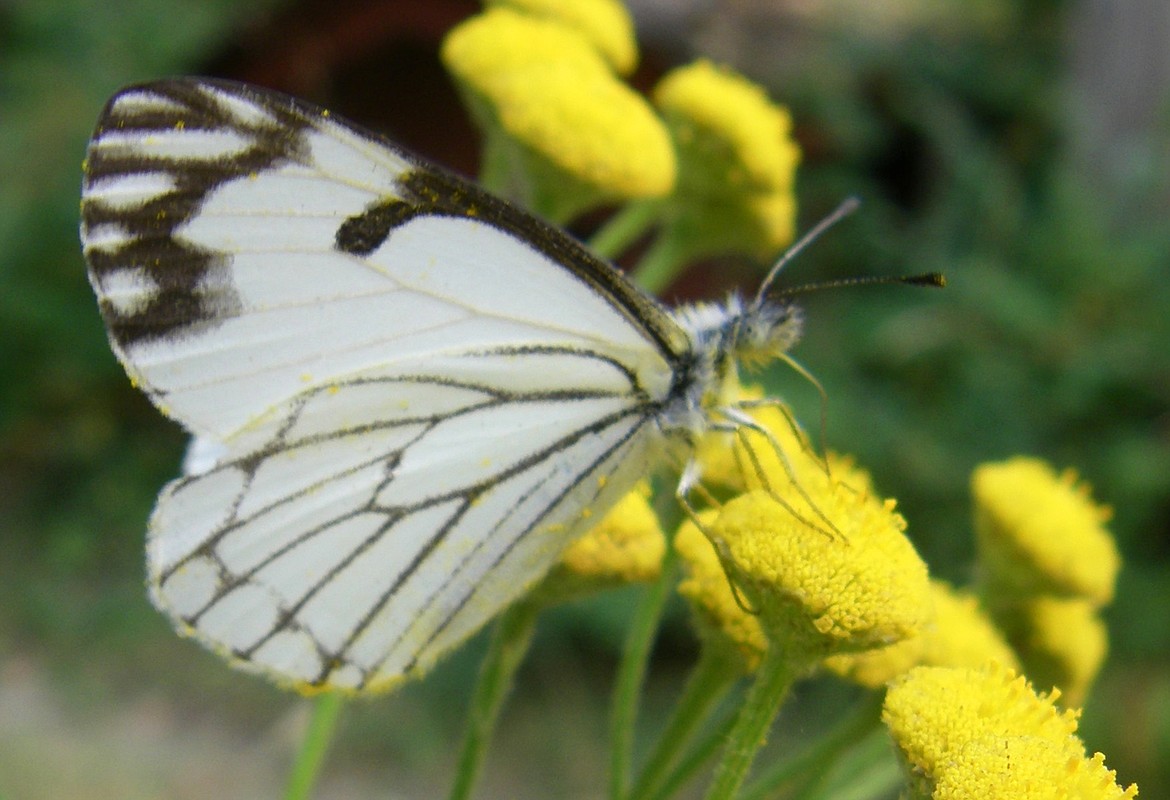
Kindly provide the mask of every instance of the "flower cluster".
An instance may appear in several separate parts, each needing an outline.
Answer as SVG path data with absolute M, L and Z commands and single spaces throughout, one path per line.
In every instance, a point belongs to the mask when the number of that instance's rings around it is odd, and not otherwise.
M 1067 703 L 1080 706 L 1107 652 L 1107 635 L 1097 610 L 1112 600 L 1120 559 L 1112 538 L 1103 526 L 1111 512 L 1091 501 L 1088 487 L 1079 483 L 1071 470 L 1059 475 L 1041 460 L 1021 457 L 980 466 L 971 478 L 976 507 L 976 534 L 985 585 L 982 591 L 989 608 L 1020 656 L 1026 672 L 1037 684 L 1060 686 Z
M 740 252 L 759 257 L 769 257 L 794 237 L 796 207 L 792 184 L 801 153 L 791 138 L 792 123 L 788 112 L 772 104 L 760 87 L 704 60 L 668 74 L 653 92 L 678 152 L 678 202 L 671 208 L 663 240 L 683 258 L 692 259 L 720 252 Z
M 624 64 L 631 62 L 633 45 L 627 17 L 622 25 L 581 25 L 582 20 L 544 13 L 535 14 L 500 4 L 450 31 L 441 53 L 448 70 L 457 77 L 468 104 L 485 135 L 484 172 L 480 179 L 492 190 L 508 195 L 556 221 L 564 221 L 601 202 L 667 195 L 675 181 L 675 156 L 664 129 L 647 102 L 618 78 L 606 54 Z
M 875 493 L 873 479 L 849 458 L 833 454 L 820 461 L 787 411 L 775 403 L 761 404 L 759 390 L 748 388 L 725 400 L 748 408 L 756 426 L 736 434 L 713 434 L 700 450 L 706 477 L 722 501 L 682 527 L 674 539 L 687 573 L 678 591 L 691 602 L 704 650 L 731 653 L 740 672 L 768 669 L 768 654 L 782 649 L 790 671 L 808 672 L 817 653 L 826 669 L 872 690 L 890 686 L 884 720 L 905 754 L 915 798 L 1133 797 L 1137 788 L 1119 789 L 1099 754 L 1088 759 L 1074 734 L 1076 713 L 1052 710 L 1061 689 L 1038 699 L 1016 674 L 1023 668 L 1038 681 L 1073 691 L 1078 704 L 1106 649 L 1104 629 L 1095 617 L 1095 601 L 1109 597 L 1119 563 L 1111 540 L 1099 525 L 1108 516 L 1069 475 L 1061 477 L 1037 460 L 1020 458 L 977 468 L 974 480 L 985 585 L 964 590 L 931 579 L 903 535 L 904 521 Z M 1040 730 L 1016 725 L 1041 706 L 1046 709 Z M 990 777 L 1014 771 L 1011 781 Z M 1065 597 L 1053 595 L 1053 586 L 1064 587 Z
M 701 61 L 668 73 L 651 93 L 653 104 L 621 80 L 636 64 L 637 54 L 629 15 L 616 0 L 567 3 L 548 0 L 498 0 L 450 32 L 442 48 L 442 60 L 459 85 L 485 140 L 481 183 L 561 223 L 597 205 L 635 202 L 616 218 L 614 249 L 654 226 L 659 232 L 642 268 L 652 275 L 666 275 L 699 256 L 730 253 L 770 258 L 792 239 L 795 223 L 794 175 L 800 158 L 788 112 L 772 103 L 759 87 L 727 69 Z

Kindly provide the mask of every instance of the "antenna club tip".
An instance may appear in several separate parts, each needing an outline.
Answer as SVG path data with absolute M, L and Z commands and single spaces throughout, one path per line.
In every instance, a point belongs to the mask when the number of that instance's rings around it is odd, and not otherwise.
M 896 280 L 901 283 L 909 285 L 943 288 L 947 286 L 947 281 L 943 273 L 933 272 L 918 275 L 906 276 Z

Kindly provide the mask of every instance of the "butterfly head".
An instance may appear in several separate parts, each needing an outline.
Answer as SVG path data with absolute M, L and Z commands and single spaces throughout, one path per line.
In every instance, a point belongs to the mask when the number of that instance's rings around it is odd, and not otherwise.
M 767 301 L 749 304 L 730 320 L 731 330 L 725 345 L 730 356 L 750 369 L 760 366 L 778 358 L 791 349 L 799 338 L 802 327 L 802 315 L 799 307 L 791 303 Z
M 700 357 L 709 360 L 712 368 L 720 378 L 734 369 L 734 365 L 739 364 L 752 368 L 776 359 L 791 348 L 800 337 L 802 317 L 799 307 L 791 303 L 766 300 L 748 303 L 734 293 L 721 303 L 703 303 L 682 307 L 676 313 L 676 318 L 692 335 L 696 351 Z

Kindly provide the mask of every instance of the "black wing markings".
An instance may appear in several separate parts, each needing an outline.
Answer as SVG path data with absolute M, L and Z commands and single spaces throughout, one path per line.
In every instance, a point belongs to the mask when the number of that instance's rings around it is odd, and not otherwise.
M 95 282 L 99 285 L 116 272 L 130 271 L 157 289 L 141 306 L 122 310 L 104 296 L 99 303 L 109 332 L 123 352 L 139 344 L 194 334 L 240 312 L 241 305 L 233 287 L 225 254 L 192 245 L 175 237 L 174 231 L 194 218 L 211 192 L 223 183 L 288 162 L 307 163 L 308 153 L 304 133 L 311 123 L 305 115 L 275 94 L 249 92 L 244 95 L 271 116 L 262 122 L 241 119 L 197 81 L 175 80 L 132 86 L 110 99 L 94 132 L 86 160 L 84 195 L 106 179 L 163 171 L 175 181 L 172 189 L 135 207 L 123 208 L 87 196 L 82 205 L 82 238 L 104 226 L 117 226 L 129 237 L 113 249 L 86 247 L 86 256 Z M 164 134 L 178 130 L 231 130 L 243 136 L 250 144 L 238 153 L 200 159 L 154 157 L 128 149 L 103 146 L 104 136 L 127 131 Z M 126 98 L 139 94 L 161 101 L 146 108 L 136 108 Z
M 500 562 L 588 477 L 593 474 L 648 423 L 650 416 L 645 406 L 632 406 L 564 436 L 493 476 L 490 480 L 464 490 L 429 497 L 407 507 L 379 508 L 372 502 L 302 533 L 244 573 L 235 576 L 219 561 L 208 541 L 182 563 L 197 557 L 211 558 L 220 570 L 221 585 L 204 607 L 181 619 L 192 628 L 198 628 L 199 618 L 241 586 L 248 584 L 257 573 L 293 550 L 346 519 L 372 511 L 385 515 L 386 520 L 315 583 L 308 587 L 296 602 L 281 608 L 275 624 L 267 633 L 246 648 L 236 650 L 232 655 L 245 660 L 282 630 L 297 628 L 297 614 L 313 597 L 402 520 L 419 511 L 447 503 L 456 504 L 448 518 L 355 625 L 337 652 L 327 653 L 318 645 L 324 667 L 320 675 L 309 683 L 315 685 L 326 683 L 331 672 L 345 663 L 342 657 L 407 581 L 424 565 L 427 559 L 457 525 L 478 496 L 505 482 L 534 468 L 587 436 L 599 435 L 631 418 L 638 419 L 607 450 L 590 462 L 536 514 L 532 522 L 520 529 L 484 572 L 489 571 Z M 455 582 L 475 555 L 510 518 L 513 514 L 554 477 L 551 471 L 530 486 L 466 555 L 458 568 L 450 572 L 425 603 L 423 610 L 430 607 Z M 458 614 L 474 592 L 473 586 L 435 628 L 423 648 L 437 637 Z M 402 630 L 391 649 L 408 636 L 412 628 L 408 626 Z M 229 528 L 244 524 L 248 520 L 232 522 Z M 370 464 L 387 459 L 383 457 L 371 459 Z M 362 672 L 377 673 L 375 667 Z M 258 517 L 269 509 L 254 512 Z
M 419 568 L 448 531 L 455 526 L 475 496 L 534 467 L 587 436 L 598 434 L 633 416 L 639 420 L 611 449 L 585 468 L 499 555 L 500 560 L 608 456 L 635 436 L 655 412 L 657 405 L 637 383 L 635 373 L 606 354 L 557 346 L 501 347 L 463 353 L 470 357 L 481 355 L 558 354 L 599 360 L 619 370 L 629 382 L 629 391 L 579 390 L 516 392 L 493 385 L 432 376 L 400 376 L 393 378 L 357 378 L 306 391 L 267 446 L 237 460 L 218 465 L 207 473 L 176 482 L 176 490 L 212 472 L 229 469 L 244 470 L 246 477 L 231 507 L 237 509 L 246 497 L 256 472 L 270 455 L 301 447 L 394 426 L 423 425 L 422 431 L 392 452 L 379 454 L 254 511 L 246 518 L 239 518 L 235 510 L 229 512 L 228 520 L 197 548 L 166 569 L 158 578 L 159 587 L 187 563 L 199 558 L 211 559 L 219 573 L 219 587 L 203 608 L 182 617 L 183 622 L 196 629 L 201 616 L 236 589 L 248 583 L 260 570 L 345 519 L 374 510 L 387 516 L 379 528 L 290 606 L 282 605 L 275 627 L 264 637 L 234 654 L 244 660 L 281 630 L 298 628 L 296 614 L 310 599 L 400 520 L 419 510 L 455 500 L 461 504 L 391 587 L 352 631 L 345 646 L 336 653 L 321 652 L 322 663 L 335 665 L 318 676 L 321 682 L 327 681 L 330 670 L 339 667 L 346 648 L 358 637 L 404 581 Z M 626 407 L 563 436 L 477 485 L 420 499 L 409 506 L 377 509 L 373 501 L 382 487 L 393 480 L 393 465 L 441 421 L 507 403 L 589 399 L 603 397 L 624 397 L 631 401 Z M 301 495 L 379 463 L 387 465 L 387 478 L 370 493 L 370 499 L 355 509 L 304 532 L 243 573 L 236 574 L 216 556 L 216 545 L 232 532 Z M 482 392 L 486 397 L 451 414 L 402 417 L 388 422 L 311 434 L 291 443 L 287 438 L 310 399 L 337 386 L 376 384 L 386 385 L 389 393 L 395 383 L 427 383 Z M 431 642 L 460 611 L 469 594 L 433 632 Z M 514 510 L 551 478 L 551 473 L 518 498 Z M 456 570 L 434 594 L 439 597 L 460 574 Z M 508 515 L 497 520 L 493 531 L 507 523 Z
M 634 416 L 650 417 L 645 406 L 635 405 L 603 417 L 586 427 L 578 428 L 477 484 L 422 498 L 408 506 L 378 507 L 372 500 L 355 509 L 304 532 L 242 574 L 236 575 L 219 560 L 214 547 L 230 533 L 294 499 L 319 489 L 321 485 L 337 480 L 379 463 L 391 464 L 434 429 L 434 424 L 427 426 L 411 441 L 390 453 L 377 455 L 349 469 L 255 511 L 247 518 L 237 519 L 233 510 L 230 521 L 196 549 L 162 573 L 158 582 L 162 583 L 195 559 L 210 558 L 225 572 L 234 576 L 220 587 L 204 607 L 184 618 L 185 622 L 194 625 L 202 615 L 234 589 L 245 583 L 263 568 L 310 539 L 340 522 L 358 514 L 372 511 L 396 517 L 409 514 L 453 500 L 474 498 L 496 485 L 524 472 L 588 435 L 598 433 L 624 419 Z M 523 402 L 527 399 L 518 398 L 505 401 L 489 401 L 468 408 L 456 414 L 472 413 L 508 403 Z M 247 466 L 247 477 L 235 503 L 237 507 L 247 495 L 250 482 L 262 458 Z M 391 469 L 371 494 L 376 495 L 395 478 Z M 212 472 L 230 469 L 240 469 L 243 459 L 218 466 Z M 182 486 L 205 476 L 200 475 L 182 482 Z M 329 435 L 328 439 L 339 439 L 341 435 Z M 383 427 L 395 427 L 397 422 Z
M 345 220 L 338 229 L 335 245 L 340 251 L 359 256 L 369 255 L 388 239 L 394 228 L 420 216 L 442 216 L 479 219 L 527 244 L 586 283 L 596 293 L 610 300 L 632 326 L 643 331 L 670 362 L 689 354 L 690 343 L 664 309 L 648 295 L 639 290 L 614 268 L 598 258 L 560 230 L 466 181 L 437 167 L 423 166 L 415 160 L 417 168 L 399 176 L 397 183 L 398 198 L 384 198 L 370 204 L 364 211 Z M 357 129 L 363 136 L 377 135 Z
M 293 97 L 233 82 L 207 79 L 179 79 L 131 86 L 109 101 L 94 133 L 86 163 L 85 194 L 104 179 L 163 170 L 176 181 L 173 190 L 131 208 L 114 207 L 91 197 L 82 202 L 83 237 L 105 224 L 119 225 L 130 237 L 113 251 L 86 248 L 91 271 L 97 283 L 117 271 L 132 270 L 158 289 L 142 306 L 127 311 L 104 299 L 101 305 L 110 333 L 123 351 L 139 343 L 196 333 L 240 312 L 239 298 L 233 293 L 227 254 L 196 247 L 173 236 L 175 230 L 195 217 L 210 193 L 225 182 L 270 170 L 288 162 L 311 165 L 306 132 L 313 130 L 328 134 L 329 125 L 344 129 L 412 165 L 397 177 L 395 190 L 401 196 L 383 198 L 341 224 L 334 240 L 339 252 L 365 256 L 386 239 L 392 228 L 422 214 L 478 218 L 534 248 L 569 271 L 618 308 L 631 325 L 644 332 L 671 363 L 690 352 L 690 341 L 663 307 L 565 233 L 452 174 L 422 161 L 378 134 Z M 231 130 L 250 142 L 241 152 L 197 159 L 161 158 L 125 150 L 108 153 L 101 140 L 109 132 L 170 133 L 176 130 Z M 213 93 L 217 92 L 249 102 L 268 116 L 261 121 L 243 117 Z M 119 102 L 138 93 L 165 101 L 145 108 Z
M 592 462 L 546 506 L 544 510 L 535 517 L 534 521 L 519 532 L 489 567 L 488 571 L 498 566 L 512 553 L 516 546 L 584 481 L 598 472 L 607 461 L 611 460 L 618 451 L 626 447 L 649 421 L 649 417 L 643 417 L 639 422 Z M 418 649 L 403 669 L 403 673 L 409 673 L 415 668 L 419 654 L 433 643 L 455 619 L 479 588 L 473 585 L 452 609 L 448 611 L 442 622 L 435 626 L 427 639 Z M 374 669 L 369 672 L 375 674 L 412 629 L 408 626 Z M 600 485 L 594 492 L 592 500 L 585 504 L 586 509 L 594 504 L 602 491 Z M 454 574 L 443 587 L 448 586 L 456 578 Z M 530 494 L 538 489 L 534 485 Z M 441 590 L 432 597 L 442 594 Z

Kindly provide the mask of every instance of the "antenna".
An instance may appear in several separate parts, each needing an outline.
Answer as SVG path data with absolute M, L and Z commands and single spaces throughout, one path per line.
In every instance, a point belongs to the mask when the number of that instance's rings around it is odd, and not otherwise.
M 779 291 L 773 297 L 781 299 L 786 299 L 799 295 L 821 290 L 847 287 L 897 284 L 941 288 L 946 287 L 946 279 L 943 274 L 936 272 L 905 276 L 870 276 L 854 277 L 802 284 Z
M 782 269 L 813 242 L 831 227 L 855 211 L 861 205 L 858 197 L 848 197 L 831 212 L 787 250 L 769 271 L 761 283 L 753 301 L 753 308 L 759 308 Z M 774 298 L 783 299 L 820 290 L 847 287 L 896 284 L 942 288 L 946 286 L 945 275 L 936 272 L 915 275 L 890 277 L 886 276 L 863 276 L 808 283 L 785 289 L 775 293 Z
M 829 215 L 824 218 L 786 251 L 769 271 L 759 287 L 753 302 L 753 307 L 757 308 L 761 306 L 771 286 L 784 267 L 829 228 L 855 211 L 860 205 L 860 200 L 856 197 L 849 197 L 839 204 Z

